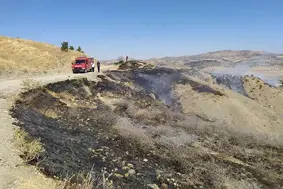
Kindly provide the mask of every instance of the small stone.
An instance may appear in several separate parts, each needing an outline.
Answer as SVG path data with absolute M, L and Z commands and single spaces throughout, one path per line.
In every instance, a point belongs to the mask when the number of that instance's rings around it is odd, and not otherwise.
M 133 169 L 131 169 L 127 172 L 132 176 L 136 174 L 136 171 Z
M 154 94 L 152 93 L 150 93 L 149 96 L 155 100 L 156 98 Z
M 128 163 L 127 166 L 131 168 L 134 168 L 134 165 L 130 163 Z
M 168 189 L 168 185 L 164 183 L 161 185 L 161 189 Z
M 115 176 L 119 178 L 123 178 L 124 176 L 123 175 L 118 173 L 114 173 Z
M 142 160 L 145 162 L 148 162 L 148 160 L 146 159 Z
M 125 175 L 126 178 L 130 176 L 129 175 L 131 174 L 127 173 Z
M 155 184 L 148 184 L 147 186 L 153 189 L 159 189 L 159 187 Z
M 131 169 L 127 166 L 123 166 L 122 169 L 122 170 L 126 170 Z
M 159 178 L 160 180 L 161 176 L 162 171 L 158 170 L 156 170 L 156 176 L 158 180 Z

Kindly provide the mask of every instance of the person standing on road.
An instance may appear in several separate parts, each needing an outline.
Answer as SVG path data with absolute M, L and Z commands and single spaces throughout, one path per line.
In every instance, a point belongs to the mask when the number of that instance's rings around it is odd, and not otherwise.
M 99 73 L 100 71 L 100 61 L 97 61 L 97 67 Z
M 126 54 L 126 63 L 128 60 L 128 56 Z
M 95 69 L 95 65 L 93 61 L 92 63 L 92 71 L 93 73 Z

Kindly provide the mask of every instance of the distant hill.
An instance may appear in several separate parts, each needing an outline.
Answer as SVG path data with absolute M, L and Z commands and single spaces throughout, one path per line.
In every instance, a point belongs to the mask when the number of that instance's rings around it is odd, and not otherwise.
M 282 64 L 283 62 L 282 56 L 278 55 L 279 54 L 270 53 L 262 51 L 238 50 L 239 51 L 233 50 L 224 50 L 222 51 L 218 51 L 205 53 L 197 55 L 187 56 L 172 57 L 168 57 L 149 59 L 148 62 L 152 64 L 164 66 L 187 66 L 198 67 L 202 68 L 208 66 L 226 66 L 235 64 L 240 63 L 250 63 L 254 65 L 257 64 L 268 64 L 266 65 Z
M 12 38 L 8 37 L 0 36 L 0 74 L 13 73 L 25 73 L 46 72 L 52 70 L 66 70 L 71 69 L 70 66 L 73 59 L 78 56 L 82 56 L 86 54 L 84 54 L 76 51 L 62 52 L 59 47 L 44 43 L 40 42 L 36 42 L 31 40 L 27 40 L 18 38 Z

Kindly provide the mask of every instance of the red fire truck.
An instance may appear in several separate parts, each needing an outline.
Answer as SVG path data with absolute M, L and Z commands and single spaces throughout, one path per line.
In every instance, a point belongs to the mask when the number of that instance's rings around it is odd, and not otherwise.
M 80 72 L 86 73 L 92 70 L 92 64 L 94 64 L 94 60 L 93 58 L 83 57 L 78 57 L 73 61 L 72 65 L 72 69 L 73 73 L 82 73 Z

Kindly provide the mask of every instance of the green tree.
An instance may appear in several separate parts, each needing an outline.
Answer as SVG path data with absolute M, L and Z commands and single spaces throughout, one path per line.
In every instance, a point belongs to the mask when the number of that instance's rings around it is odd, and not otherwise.
M 74 48 L 75 47 L 71 46 L 70 45 L 69 50 L 74 50 Z
M 80 52 L 82 51 L 81 47 L 79 46 L 78 45 L 77 51 Z
M 67 52 L 69 48 L 68 47 L 68 42 L 62 42 L 61 45 L 61 51 L 63 51 Z

